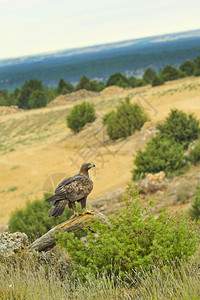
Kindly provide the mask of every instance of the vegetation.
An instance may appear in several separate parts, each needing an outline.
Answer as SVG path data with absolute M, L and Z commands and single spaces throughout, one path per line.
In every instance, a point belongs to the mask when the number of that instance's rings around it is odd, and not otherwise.
M 74 106 L 69 115 L 67 115 L 67 125 L 72 131 L 76 133 L 80 131 L 84 126 L 84 125 L 88 123 L 92 123 L 96 118 L 94 106 L 93 104 L 85 102 L 82 103 Z
M 189 155 L 189 159 L 191 162 L 192 163 L 195 165 L 199 163 L 200 161 L 200 142 L 198 142 L 192 150 L 191 148 Z
M 192 205 L 190 209 L 189 210 L 189 214 L 193 220 L 199 220 L 200 216 L 200 185 L 197 185 L 196 188 L 195 192 L 195 196 L 192 202 Z
M 138 196 L 139 191 L 133 191 L 131 184 L 127 189 L 125 198 L 126 202 L 126 208 L 116 217 L 110 220 L 111 226 L 103 224 L 98 221 L 91 225 L 89 229 L 85 229 L 86 233 L 86 243 L 75 237 L 73 233 L 69 234 L 61 233 L 58 238 L 59 244 L 66 249 L 72 260 L 79 275 L 83 274 L 83 276 L 89 273 L 96 275 L 105 272 L 109 275 L 115 274 L 115 276 L 119 276 L 124 280 L 128 274 L 133 276 L 142 270 L 149 271 L 157 266 L 160 268 L 170 266 L 173 262 L 177 264 L 181 261 L 186 261 L 194 254 L 197 249 L 198 237 L 194 230 L 194 226 L 191 221 L 182 215 L 178 216 L 171 216 L 166 212 L 162 212 L 157 218 L 154 214 L 149 214 L 144 218 L 143 212 L 149 210 L 141 207 Z
M 166 119 L 164 123 L 165 124 L 160 124 L 159 123 L 158 128 L 161 134 L 169 139 L 173 139 L 178 143 L 182 144 L 185 148 L 187 148 L 190 142 L 198 138 L 200 132 L 199 125 L 199 121 L 191 114 L 188 115 L 184 112 L 176 109 L 172 109 L 169 115 Z
M 147 68 L 144 73 L 143 75 L 143 79 L 145 83 L 149 84 L 152 83 L 156 75 L 156 71 L 150 68 Z
M 0 259 L 0 298 L 13 300 L 16 299 L 22 299 L 27 300 L 31 299 L 38 300 L 56 299 L 87 300 L 94 300 L 133 299 L 137 300 L 146 299 L 198 299 L 200 292 L 199 263 L 193 259 L 189 262 L 182 262 L 179 267 L 172 265 L 166 268 L 162 268 L 154 267 L 151 273 L 143 271 L 134 278 L 127 274 L 126 281 L 122 281 L 120 278 L 116 278 L 114 272 L 110 277 L 106 273 L 95 276 L 89 271 L 84 282 L 80 279 L 78 275 L 65 270 L 65 275 L 61 277 L 58 266 L 50 264 L 39 264 L 37 256 L 29 253 L 16 255 L 15 259 L 12 258 Z
M 179 70 L 178 70 L 174 67 L 170 65 L 165 66 L 162 70 L 161 68 L 160 74 L 161 78 L 165 81 L 175 80 L 179 78 L 180 78 Z
M 53 227 L 70 218 L 73 213 L 70 209 L 66 208 L 63 214 L 60 218 L 49 218 L 48 215 L 50 209 L 50 205 L 43 200 L 36 200 L 32 202 L 27 202 L 25 209 L 16 209 L 11 215 L 9 222 L 9 230 L 12 234 L 12 232 L 17 232 L 17 231 L 26 233 L 29 239 L 33 241 L 45 233 Z M 44 198 L 45 199 L 47 198 L 47 194 Z
M 145 177 L 147 173 L 155 173 L 163 171 L 167 174 L 176 172 L 182 168 L 185 164 L 183 147 L 173 139 L 169 139 L 166 137 L 164 137 L 160 134 L 158 134 L 148 142 L 146 147 L 144 151 L 139 150 L 134 161 L 136 168 L 132 170 L 133 176 L 133 180 L 137 180 L 141 177 Z
M 179 174 L 185 171 L 188 166 L 185 159 L 184 154 L 184 149 L 188 149 L 187 148 L 190 142 L 198 138 L 199 134 L 199 122 L 194 116 L 190 114 L 188 115 L 182 111 L 176 109 L 171 111 L 169 115 L 166 119 L 164 123 L 158 125 L 159 133 L 148 142 L 146 147 L 144 151 L 139 150 L 134 161 L 136 168 L 132 170 L 133 176 L 133 180 L 137 180 L 141 177 L 145 177 L 146 173 L 156 173 L 163 170 L 167 174 Z M 198 146 L 190 155 L 189 159 L 194 161 L 194 158 L 198 150 Z
M 21 89 L 16 88 L 13 92 L 9 94 L 7 89 L 0 89 L 0 106 L 16 105 L 23 109 L 27 109 L 40 107 L 44 106 L 52 100 L 58 95 L 71 93 L 80 89 L 84 89 L 96 92 L 100 92 L 106 87 L 113 85 L 118 86 L 124 88 L 133 88 L 143 86 L 148 84 L 152 84 L 152 86 L 158 86 L 164 84 L 165 81 L 178 79 L 187 76 L 200 76 L 200 55 L 193 61 L 187 60 L 182 63 L 178 69 L 170 65 L 167 65 L 163 68 L 162 68 L 158 74 L 151 68 L 147 68 L 144 73 L 142 79 L 137 78 L 133 76 L 128 77 L 122 73 L 118 72 L 111 74 L 106 82 L 94 80 L 90 80 L 87 76 L 83 75 L 75 87 L 69 82 L 67 82 L 61 77 L 56 88 L 48 88 L 43 86 L 42 82 L 36 79 L 31 79 L 25 82 Z M 40 96 L 38 92 L 31 97 L 31 94 L 36 91 L 41 91 Z
M 143 125 L 148 119 L 147 115 L 145 113 L 141 107 L 136 103 L 131 104 L 129 99 L 128 97 L 123 101 L 121 102 L 116 111 L 112 111 L 105 115 L 103 119 L 104 124 L 106 124 L 106 131 L 110 139 L 115 140 L 122 137 L 126 137 L 132 135 L 136 130 L 140 130 Z

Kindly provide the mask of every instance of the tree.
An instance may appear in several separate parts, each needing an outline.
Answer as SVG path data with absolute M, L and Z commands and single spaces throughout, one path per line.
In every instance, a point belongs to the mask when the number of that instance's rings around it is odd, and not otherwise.
M 113 86 L 111 85 L 119 86 L 124 88 L 126 87 L 130 87 L 129 80 L 126 78 L 127 77 L 119 72 L 112 74 L 109 78 L 106 84 L 106 86 Z
M 28 104 L 29 108 L 37 108 L 46 106 L 47 102 L 46 96 L 44 92 L 39 90 L 34 90 L 36 91 L 32 91 L 31 95 L 30 93 Z
M 90 82 L 90 90 L 93 91 L 98 92 L 102 91 L 105 87 L 105 85 L 103 81 L 98 82 L 97 80 L 94 80 Z
M 85 124 L 90 123 L 92 123 L 96 118 L 94 106 L 93 104 L 85 102 L 82 103 L 77 105 L 75 105 L 70 113 L 67 117 L 66 119 L 67 121 L 67 125 L 73 132 L 77 133 L 83 128 Z
M 18 98 L 18 106 L 21 108 L 26 109 L 30 108 L 29 103 L 29 98 L 33 91 L 41 91 L 42 93 L 43 89 L 42 82 L 37 80 L 38 79 L 30 79 L 30 80 L 25 82 L 25 83 L 22 87 L 21 91 Z M 39 107 L 41 107 L 40 105 Z M 39 106 L 39 103 L 38 104 Z
M 32 91 L 33 90 L 29 87 L 23 87 L 21 90 L 21 91 L 18 98 L 18 105 L 20 108 L 27 109 L 29 108 L 29 96 L 31 95 Z
M 65 94 L 73 92 L 74 88 L 72 84 L 69 83 L 64 81 L 65 80 L 61 78 L 59 81 L 57 91 L 58 94 Z
M 32 90 L 41 90 L 42 92 L 43 88 L 42 82 L 36 79 L 31 79 L 28 81 L 26 81 L 22 88 L 22 89 L 25 88 L 30 88 Z
M 160 74 L 163 80 L 166 81 L 174 80 L 179 78 L 179 71 L 174 67 L 170 65 L 166 65 L 161 71 Z
M 76 87 L 76 90 L 84 89 L 88 90 L 92 89 L 91 88 L 90 80 L 84 75 L 80 80 Z
M 153 80 L 156 75 L 156 74 L 155 70 L 151 69 L 152 68 L 147 68 L 145 71 L 144 75 L 143 73 L 143 79 L 147 84 L 152 83 Z
M 164 80 L 159 76 L 156 75 L 153 79 L 152 82 L 152 87 L 159 86 L 163 84 L 164 84 Z
M 128 79 L 130 87 L 134 88 L 135 87 L 137 86 L 137 78 L 133 76 L 130 76 Z
M 191 60 L 187 60 L 185 61 L 181 64 L 179 68 L 185 75 L 186 76 L 192 76 L 194 72 L 194 62 L 190 61 Z
M 200 56 L 198 56 L 194 61 L 194 75 L 196 76 L 200 76 Z

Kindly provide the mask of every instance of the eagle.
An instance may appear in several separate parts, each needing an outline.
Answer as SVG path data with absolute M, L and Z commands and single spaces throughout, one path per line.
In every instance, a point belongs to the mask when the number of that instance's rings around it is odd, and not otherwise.
M 81 203 L 81 208 L 87 213 L 91 213 L 86 207 L 86 203 L 87 197 L 91 192 L 93 188 L 93 181 L 89 177 L 88 170 L 96 166 L 92 163 L 83 163 L 80 169 L 79 173 L 72 177 L 67 178 L 62 181 L 57 187 L 55 191 L 55 195 L 45 200 L 45 202 L 49 202 L 54 201 L 54 202 L 48 216 L 50 217 L 52 216 L 54 217 L 61 216 L 63 213 L 67 203 L 69 208 L 73 209 L 74 213 L 75 214 L 71 217 L 80 216 L 76 209 L 76 201 Z

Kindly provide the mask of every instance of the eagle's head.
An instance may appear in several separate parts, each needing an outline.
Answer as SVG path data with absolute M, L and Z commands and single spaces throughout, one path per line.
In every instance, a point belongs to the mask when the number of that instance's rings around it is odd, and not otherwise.
M 91 169 L 91 168 L 96 166 L 92 163 L 83 163 L 80 170 L 80 173 L 85 174 L 87 174 L 89 169 Z

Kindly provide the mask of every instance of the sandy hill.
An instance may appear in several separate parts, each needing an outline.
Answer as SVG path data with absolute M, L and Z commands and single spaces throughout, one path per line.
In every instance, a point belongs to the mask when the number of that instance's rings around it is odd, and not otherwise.
M 72 134 L 66 126 L 66 116 L 72 107 L 83 100 L 76 100 L 68 98 L 57 106 L 50 107 L 5 115 L 0 116 L 0 200 L 0 227 L 8 222 L 10 213 L 17 208 L 23 207 L 28 199 L 42 198 L 45 191 L 52 190 L 63 177 L 74 175 L 78 170 L 83 161 L 90 161 L 96 163 L 96 168 L 90 172 L 94 182 L 94 189 L 87 202 L 92 202 L 104 194 L 126 186 L 131 180 L 131 171 L 133 167 L 133 157 L 137 149 L 144 146 L 146 142 L 155 130 L 155 123 L 163 120 L 172 108 L 177 108 L 194 114 L 200 119 L 200 78 L 186 78 L 176 81 L 167 83 L 163 86 L 151 88 L 150 86 L 125 90 L 115 87 L 108 88 L 101 93 L 92 95 L 88 93 L 88 98 L 84 96 L 84 99 L 95 104 L 98 117 L 94 123 L 87 126 L 77 135 Z M 127 95 L 131 96 L 131 101 L 137 101 L 147 111 L 152 121 L 145 125 L 141 131 L 126 139 L 122 139 L 116 142 L 110 142 L 107 137 L 101 119 L 104 114 L 115 107 Z

